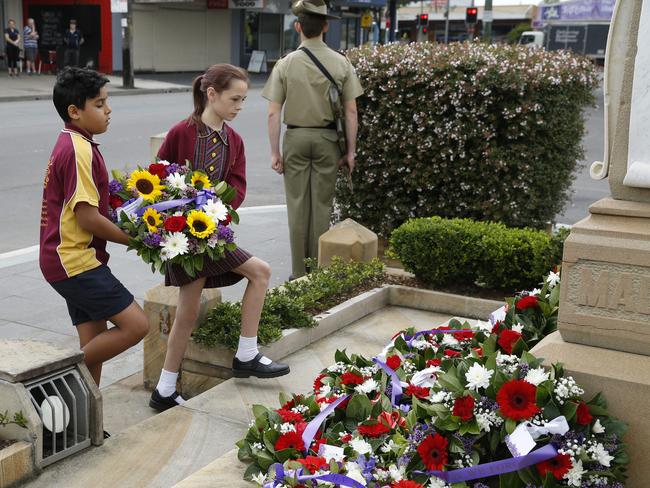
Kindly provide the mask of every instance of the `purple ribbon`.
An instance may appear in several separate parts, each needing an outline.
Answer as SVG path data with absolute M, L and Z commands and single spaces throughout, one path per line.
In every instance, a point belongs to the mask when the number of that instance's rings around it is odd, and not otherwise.
M 136 211 L 136 216 L 141 217 L 146 210 L 150 208 L 160 212 L 179 207 L 194 202 L 197 208 L 200 208 L 215 197 L 217 197 L 215 193 L 209 190 L 201 190 L 197 192 L 197 196 L 192 198 L 186 198 L 170 200 L 147 206 L 141 208 Z
M 388 374 L 391 379 L 391 384 L 392 388 L 391 393 L 391 403 L 394 407 L 398 406 L 402 396 L 402 391 L 401 380 L 393 369 L 391 369 L 388 365 L 377 358 L 373 358 L 373 361 L 377 364 Z
M 413 340 L 422 335 L 429 334 L 433 334 L 456 333 L 461 333 L 459 332 L 465 333 L 470 332 L 475 333 L 475 331 L 471 329 L 430 329 L 432 330 L 420 331 L 409 337 L 405 336 L 403 337 L 411 349 Z
M 507 459 L 450 471 L 414 471 L 414 474 L 424 474 L 437 477 L 449 484 L 457 483 L 482 478 L 513 472 L 523 469 L 553 458 L 558 454 L 556 448 L 549 444 L 541 448 L 531 452 L 525 456 L 515 457 Z
M 276 463 L 271 466 L 270 470 L 275 469 L 275 476 L 274 480 L 268 482 L 263 485 L 263 488 L 275 488 L 284 481 L 287 476 L 291 477 L 296 476 L 296 481 L 301 482 L 312 480 L 330 482 L 341 486 L 353 488 L 364 488 L 364 485 L 351 478 L 341 474 L 327 474 L 303 475 L 303 470 L 291 471 L 285 472 L 283 465 L 278 463 Z
M 304 445 L 305 453 L 307 453 L 319 428 L 327 416 L 334 411 L 336 407 L 349 397 L 349 395 L 345 395 L 338 398 L 324 409 L 313 419 L 309 422 L 303 433 L 302 438 Z

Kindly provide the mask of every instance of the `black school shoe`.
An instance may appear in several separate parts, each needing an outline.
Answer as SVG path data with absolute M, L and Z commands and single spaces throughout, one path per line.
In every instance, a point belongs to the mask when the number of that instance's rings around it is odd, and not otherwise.
M 233 360 L 232 367 L 233 376 L 239 378 L 246 378 L 252 376 L 260 378 L 273 378 L 283 376 L 290 372 L 289 366 L 281 363 L 275 362 L 274 361 L 267 365 L 261 363 L 260 359 L 264 356 L 259 352 L 252 360 L 244 362 L 239 360 L 235 357 Z
M 175 400 L 180 394 L 176 391 L 172 395 L 167 397 L 163 397 L 155 388 L 149 402 L 149 406 L 157 411 L 162 412 L 171 408 L 179 405 Z

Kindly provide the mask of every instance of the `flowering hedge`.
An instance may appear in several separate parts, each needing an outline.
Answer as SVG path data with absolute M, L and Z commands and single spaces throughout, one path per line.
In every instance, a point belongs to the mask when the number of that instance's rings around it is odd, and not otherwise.
M 542 227 L 563 209 L 568 197 L 576 162 L 584 156 L 580 143 L 584 130 L 582 109 L 594 100 L 591 91 L 597 84 L 596 72 L 589 61 L 566 52 L 550 52 L 512 46 L 460 43 L 445 46 L 426 43 L 414 43 L 409 45 L 390 45 L 358 48 L 348 52 L 366 92 L 359 100 L 358 170 L 354 175 L 354 194 L 342 180 L 337 186 L 336 199 L 341 218 L 351 217 L 384 237 L 409 218 L 435 215 L 497 221 L 514 226 Z
M 393 231 L 390 237 L 389 254 L 401 261 L 405 268 L 430 285 L 461 285 L 479 283 L 490 288 L 500 288 L 519 289 L 534 286 L 542 275 L 561 261 L 562 243 L 569 233 L 562 231 L 554 238 L 544 231 L 529 229 L 509 228 L 500 223 L 478 222 L 468 219 L 445 219 L 438 217 L 410 219 Z

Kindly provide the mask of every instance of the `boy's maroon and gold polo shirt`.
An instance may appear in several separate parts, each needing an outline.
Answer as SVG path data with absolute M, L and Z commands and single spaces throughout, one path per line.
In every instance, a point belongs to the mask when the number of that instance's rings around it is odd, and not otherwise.
M 40 266 L 45 279 L 50 282 L 66 279 L 99 266 L 108 262 L 109 256 L 105 249 L 106 241 L 98 238 L 80 227 L 74 212 L 75 205 L 83 201 L 98 208 L 100 214 L 108 218 L 108 175 L 102 155 L 91 135 L 70 124 L 66 124 L 58 138 L 48 163 L 44 182 L 40 234 Z

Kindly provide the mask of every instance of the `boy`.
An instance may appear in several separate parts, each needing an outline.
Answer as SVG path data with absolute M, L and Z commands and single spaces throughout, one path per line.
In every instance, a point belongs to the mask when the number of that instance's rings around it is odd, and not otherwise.
M 128 236 L 108 219 L 108 175 L 103 158 L 92 136 L 106 132 L 109 124 L 111 110 L 108 104 L 106 84 L 108 79 L 89 69 L 66 68 L 58 76 L 53 92 L 53 102 L 65 125 L 58 138 L 49 161 L 45 177 L 41 216 L 40 241 L 40 267 L 45 278 L 66 301 L 72 321 L 77 329 L 86 364 L 98 386 L 103 363 L 138 343 L 147 333 L 148 325 L 144 312 L 134 300 L 133 295 L 112 275 L 107 265 L 109 256 L 105 249 L 107 240 L 128 245 Z M 116 326 L 107 330 L 107 321 L 111 322 Z

